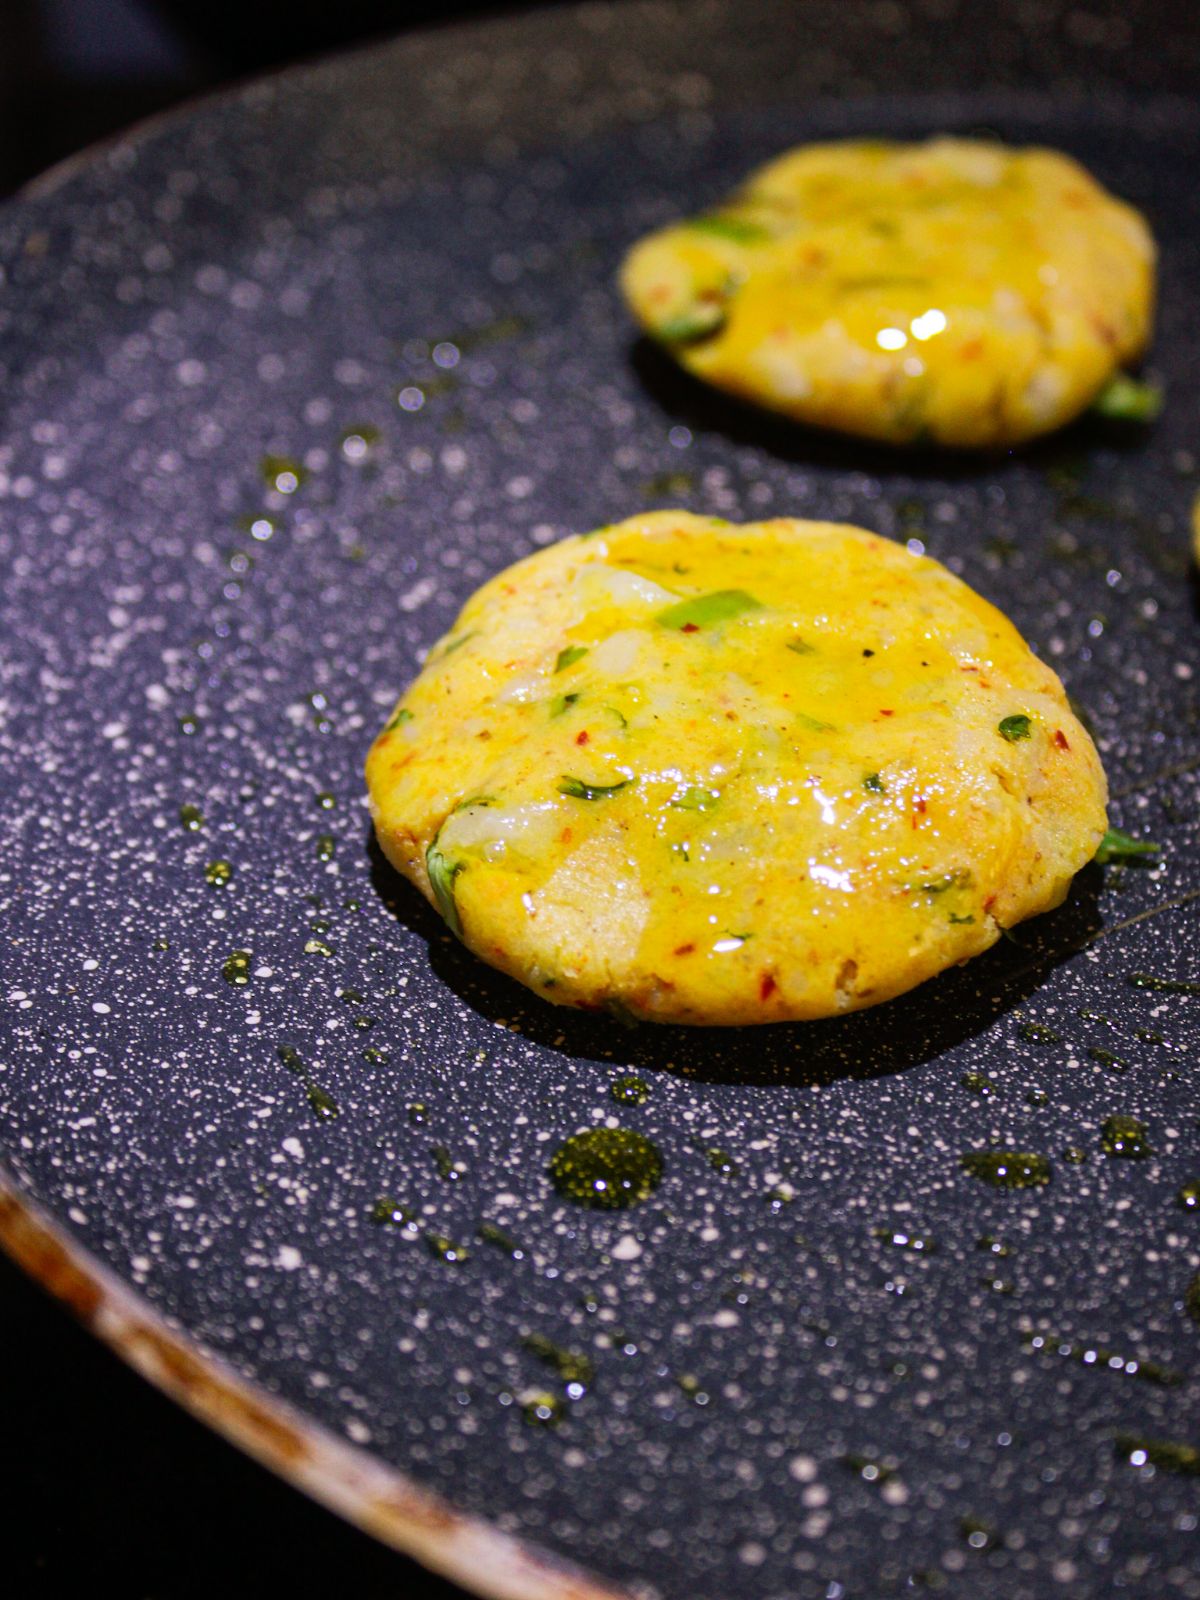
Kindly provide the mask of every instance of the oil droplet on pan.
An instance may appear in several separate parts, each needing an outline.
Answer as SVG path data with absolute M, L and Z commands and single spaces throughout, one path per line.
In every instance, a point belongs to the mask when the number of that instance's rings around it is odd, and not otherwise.
M 663 1165 L 661 1153 L 651 1141 L 639 1133 L 625 1129 L 596 1128 L 583 1131 L 567 1138 L 554 1153 L 548 1167 L 549 1176 L 560 1194 L 580 1205 L 604 1209 L 622 1209 L 641 1203 L 658 1187 L 662 1177 Z

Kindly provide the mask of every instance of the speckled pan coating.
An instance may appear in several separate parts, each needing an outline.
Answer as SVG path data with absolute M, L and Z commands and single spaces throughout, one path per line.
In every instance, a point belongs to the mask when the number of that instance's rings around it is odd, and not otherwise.
M 1000 7 L 975 36 L 944 6 L 860 8 L 812 3 L 799 40 L 793 5 L 589 8 L 434 36 L 272 81 L 126 140 L 1 213 L 0 656 L 0 1146 L 6 1171 L 68 1251 L 86 1250 L 191 1352 L 211 1352 L 271 1408 L 343 1438 L 433 1497 L 645 1598 L 771 1600 L 937 1593 L 1022 1600 L 1200 1596 L 1195 1488 L 1186 1453 L 1132 1463 L 1124 1434 L 1200 1446 L 1200 1367 L 1186 1293 L 1200 1266 L 1195 1219 L 1174 1198 L 1200 1171 L 1200 995 L 1131 985 L 1131 974 L 1200 982 L 1198 630 L 1187 556 L 1196 449 L 1197 126 L 1185 35 L 1164 35 L 1153 8 L 1022 8 L 1024 43 Z M 366 742 L 428 645 L 485 575 L 564 532 L 624 515 L 637 499 L 741 517 L 829 516 L 916 540 L 1001 604 L 1089 710 L 1112 782 L 1115 821 L 1164 845 L 1158 866 L 1085 874 L 1065 907 L 982 959 L 873 1014 L 717 1038 L 563 1016 L 480 967 L 372 854 L 358 771 Z M 1131 437 L 1085 425 L 1019 459 L 948 464 L 818 441 L 704 394 L 633 344 L 611 280 L 626 244 L 800 139 L 982 127 L 1063 146 L 1147 212 L 1163 247 L 1159 364 L 1169 402 L 1153 431 Z M 639 1208 L 585 1211 L 556 1196 L 545 1169 L 562 1138 L 610 1118 L 657 1142 L 663 1181 Z M 992 1145 L 1049 1157 L 1049 1186 L 993 1189 L 961 1169 L 959 1155 Z M 1122 1114 L 1146 1123 L 1147 1160 L 1102 1154 L 1104 1120 Z M 450 1522 L 439 1564 L 496 1593 L 489 1559 L 454 1560 Z M 329 1497 L 373 1527 L 368 1500 L 346 1481 Z M 609 1093 L 631 1071 L 650 1085 L 643 1105 Z M 556 1371 L 538 1337 L 590 1359 Z M 484 1221 L 510 1235 L 519 1257 L 474 1236 Z M 980 59 L 992 63 L 996 92 L 970 98 Z M 399 1223 L 370 1220 L 383 1195 Z

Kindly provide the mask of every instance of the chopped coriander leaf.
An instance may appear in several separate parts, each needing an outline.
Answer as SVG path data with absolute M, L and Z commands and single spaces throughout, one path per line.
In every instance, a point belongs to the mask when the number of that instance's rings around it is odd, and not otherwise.
M 866 790 L 873 793 L 885 793 L 885 787 L 878 771 L 866 774 L 862 781 L 862 787 Z
M 1155 842 L 1137 839 L 1117 828 L 1110 827 L 1103 836 L 1094 858 L 1099 865 L 1127 862 L 1159 853 L 1161 847 Z
M 1162 389 L 1156 385 L 1135 379 L 1124 373 L 1118 373 L 1103 387 L 1092 403 L 1092 410 L 1109 420 L 1128 421 L 1145 423 L 1153 421 L 1160 413 L 1163 401 Z
M 713 809 L 720 801 L 720 792 L 698 786 L 693 786 L 685 789 L 670 802 L 671 806 L 688 810 L 705 811 Z
M 690 231 L 703 233 L 738 243 L 757 243 L 767 241 L 771 236 L 770 231 L 761 225 L 730 214 L 713 214 L 692 219 L 686 224 Z
M 471 808 L 487 808 L 493 806 L 497 803 L 494 797 L 485 794 L 469 796 L 457 802 L 453 809 L 455 813 Z
M 438 909 L 453 932 L 461 937 L 462 929 L 455 899 L 455 881 L 463 869 L 463 862 L 450 862 L 438 847 L 436 838 L 426 851 L 426 870 Z
M 815 647 L 805 641 L 802 637 L 796 636 L 785 645 L 787 649 L 798 655 L 806 655 L 815 653 Z
M 628 719 L 619 710 L 614 707 L 609 705 L 602 708 L 615 718 L 620 728 L 624 729 L 628 727 Z
M 716 591 L 686 599 L 658 613 L 655 620 L 666 628 L 692 630 L 730 620 L 748 611 L 762 609 L 762 603 L 744 591 L 735 589 Z
M 579 692 L 556 695 L 550 702 L 550 717 L 557 717 L 561 715 L 579 700 L 581 696 Z
M 797 711 L 794 715 L 798 725 L 811 732 L 818 733 L 835 731 L 834 725 L 806 713 Z
M 413 720 L 413 713 L 405 708 L 400 708 L 385 727 L 384 732 L 390 732 L 400 726 L 407 724 Z
M 571 645 L 564 648 L 557 656 L 554 671 L 557 674 L 573 665 L 589 653 L 588 648 L 580 645 Z
M 1031 717 L 1024 713 L 1007 716 L 998 723 L 998 730 L 1002 738 L 1009 742 L 1015 742 L 1031 738 Z
M 606 786 L 589 784 L 575 777 L 563 775 L 558 786 L 558 792 L 571 797 L 592 801 L 607 798 L 628 786 L 630 780 L 626 779 L 615 784 Z
M 725 305 L 720 298 L 698 300 L 685 310 L 661 324 L 654 330 L 658 338 L 667 343 L 681 345 L 694 344 L 716 336 L 724 327 L 727 315 Z
M 958 924 L 962 925 L 973 924 L 975 920 L 974 916 L 969 914 L 961 916 L 951 912 L 948 919 L 951 924 Z

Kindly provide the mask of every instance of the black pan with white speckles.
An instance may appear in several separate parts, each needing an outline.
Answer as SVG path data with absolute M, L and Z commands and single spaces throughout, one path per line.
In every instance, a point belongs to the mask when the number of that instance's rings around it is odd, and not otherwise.
M 1200 1447 L 1200 1363 L 1187 1291 L 1200 1266 L 1196 1218 L 1175 1195 L 1199 1174 L 1200 937 L 1198 631 L 1186 551 L 1196 469 L 1199 124 L 1181 51 L 1130 47 L 1144 5 L 1084 13 L 1040 5 L 958 29 L 945 6 L 893 7 L 806 6 L 761 5 L 596 7 L 432 35 L 255 86 L 121 142 L 0 213 L 3 427 L 0 437 L 0 972 L 7 1042 L 0 1063 L 0 1152 L 19 1184 L 159 1309 L 256 1381 L 470 1511 L 661 1600 L 941 1594 L 1200 1596 L 1193 1459 L 1138 1440 Z M 877 1012 L 827 1024 L 710 1034 L 620 1027 L 545 1007 L 469 957 L 372 849 L 359 769 L 368 742 L 427 647 L 479 580 L 542 543 L 651 505 L 848 519 L 920 542 L 1008 612 L 1088 710 L 1112 780 L 1114 822 L 1163 846 L 1150 864 L 1083 873 L 1067 905 L 982 959 Z M 1024 454 L 979 461 L 913 458 L 803 433 L 705 393 L 635 341 L 612 285 L 621 252 L 645 228 L 710 202 L 760 159 L 806 137 L 982 128 L 1065 147 L 1147 212 L 1163 245 L 1161 326 L 1150 366 L 1167 387 L 1162 420 L 1141 432 L 1084 423 Z M 607 1122 L 638 1130 L 662 1150 L 662 1183 L 631 1210 L 583 1211 L 555 1193 L 546 1166 L 564 1136 Z M 996 1147 L 1047 1157 L 1050 1184 L 995 1188 L 962 1168 L 962 1154 Z M 1111 1155 L 1115 1115 L 1145 1123 L 1145 1158 Z M 650 1086 L 643 1104 L 609 1092 L 631 1070 Z M 994 87 L 974 94 L 978 59 L 993 62 Z

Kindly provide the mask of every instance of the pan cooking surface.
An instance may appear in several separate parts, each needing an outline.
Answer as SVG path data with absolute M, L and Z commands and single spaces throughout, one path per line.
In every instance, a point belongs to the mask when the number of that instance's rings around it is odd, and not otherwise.
M 997 90 L 969 96 L 966 47 L 928 19 L 914 36 L 879 6 L 852 39 L 817 5 L 813 48 L 776 48 L 780 9 L 625 7 L 625 34 L 594 9 L 433 36 L 255 86 L 126 140 L 0 215 L 7 345 L 0 469 L 0 904 L 7 1041 L 0 1067 L 0 1153 L 16 1184 L 178 1327 L 259 1385 L 461 1507 L 647 1597 L 1103 1594 L 1197 1595 L 1195 1484 L 1200 1436 L 1197 1214 L 1176 1196 L 1200 1175 L 1200 908 L 1197 619 L 1186 551 L 1197 478 L 1195 324 L 1200 262 L 1200 119 L 1171 93 L 1116 94 L 1109 36 L 1075 41 L 1088 94 L 1054 88 L 1062 56 L 996 56 Z M 785 514 L 853 521 L 919 543 L 1008 612 L 1089 714 L 1112 782 L 1112 821 L 1163 848 L 1145 863 L 1082 873 L 1067 904 L 989 954 L 884 1008 L 827 1024 L 713 1032 L 636 1028 L 549 1008 L 473 960 L 372 849 L 360 770 L 365 748 L 428 646 L 483 577 L 547 541 L 653 504 L 749 519 Z M 1147 213 L 1163 247 L 1161 322 L 1150 366 L 1167 388 L 1164 416 L 1148 431 L 1086 422 L 1023 455 L 916 458 L 805 433 L 705 392 L 635 339 L 612 285 L 620 254 L 646 228 L 710 203 L 771 152 L 808 138 L 981 129 L 1065 148 Z M 566 1137 L 611 1125 L 642 1135 L 662 1161 L 658 1188 L 628 1209 L 585 1210 L 555 1188 L 547 1169 Z M 999 1148 L 1020 1186 L 998 1186 L 961 1158 Z

